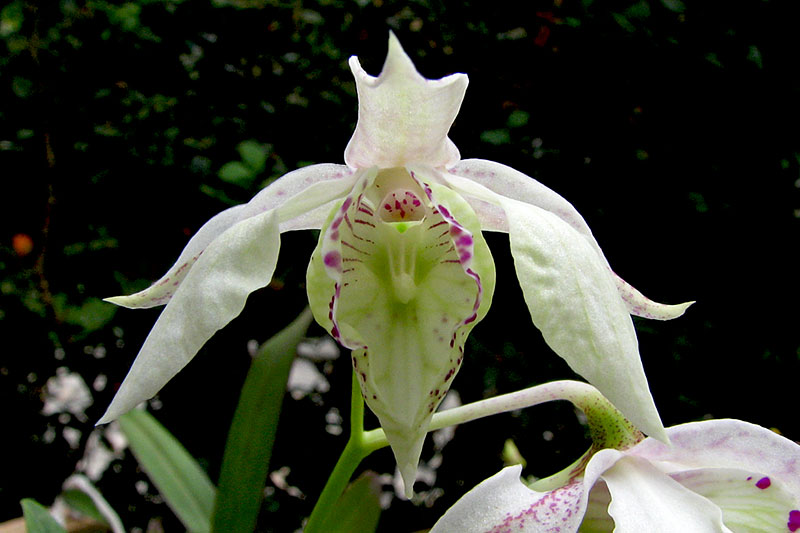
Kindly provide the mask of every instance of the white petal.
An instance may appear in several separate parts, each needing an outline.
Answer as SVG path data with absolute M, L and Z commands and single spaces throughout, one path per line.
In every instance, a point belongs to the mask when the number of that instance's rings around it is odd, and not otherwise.
M 611 272 L 584 236 L 553 213 L 533 205 L 497 195 L 477 184 L 449 174 L 446 178 L 461 191 L 493 201 L 502 206 L 508 219 L 511 248 L 519 281 L 534 323 L 540 330 L 549 346 L 568 363 L 573 370 L 584 377 L 597 388 L 639 429 L 660 440 L 666 440 L 665 433 L 649 389 L 638 351 L 638 344 L 630 315 L 619 295 Z
M 688 307 L 696 302 L 692 301 L 671 305 L 655 302 L 646 297 L 614 272 L 613 276 L 619 293 L 631 314 L 645 318 L 659 320 L 670 320 L 682 316 Z
M 258 193 L 246 204 L 232 207 L 218 214 L 205 223 L 191 239 L 175 263 L 164 276 L 148 288 L 132 295 L 107 298 L 106 301 L 129 308 L 146 308 L 162 305 L 168 302 L 205 249 L 215 239 L 233 225 L 271 209 L 282 206 L 279 216 L 281 231 L 314 228 L 319 229 L 335 199 L 344 196 L 352 187 L 356 179 L 356 174 L 346 166 L 331 164 L 318 164 L 298 169 L 280 178 Z
M 197 352 L 214 333 L 223 327 L 240 313 L 249 294 L 269 283 L 276 266 L 280 242 L 276 211 L 268 211 L 238 223 L 223 233 L 206 248 L 180 286 L 152 329 L 128 374 L 108 409 L 98 424 L 111 421 L 155 394 L 195 356 Z
M 646 460 L 636 457 L 624 457 L 602 475 L 613 498 L 608 510 L 615 523 L 615 533 L 676 533 L 730 533 L 729 529 L 722 523 L 721 509 L 705 498 L 691 491 L 657 469 Z
M 454 506 L 450 508 L 434 526 L 430 533 L 498 533 L 508 531 L 524 533 L 541 533 L 558 531 L 563 533 L 576 532 L 580 524 L 585 503 L 583 482 L 577 482 L 550 492 L 536 492 L 525 486 L 520 480 L 521 466 L 515 465 L 506 468 L 481 483 L 461 498 Z
M 375 165 L 381 168 L 401 167 L 410 163 L 428 164 L 432 167 L 441 167 L 457 162 L 460 156 L 458 150 L 447 135 L 461 105 L 468 82 L 467 76 L 463 74 L 454 74 L 438 80 L 429 80 L 420 75 L 394 35 L 390 33 L 388 54 L 381 73 L 378 77 L 371 76 L 364 71 L 356 57 L 350 57 L 350 66 L 355 78 L 359 99 L 359 110 L 357 127 L 345 151 L 345 162 L 353 168 L 367 168 Z
M 672 446 L 666 446 L 649 438 L 630 449 L 627 453 L 649 459 L 667 473 L 694 468 L 734 468 L 763 473 L 780 482 L 789 492 L 800 499 L 800 446 L 788 439 L 760 426 L 738 420 L 726 419 L 688 423 L 672 427 L 667 430 Z
M 467 178 L 500 195 L 539 207 L 556 215 L 582 235 L 597 253 L 608 268 L 608 263 L 600 247 L 594 237 L 588 225 L 574 206 L 561 196 L 536 180 L 514 169 L 492 161 L 475 159 L 461 161 L 449 170 L 451 174 Z M 614 273 L 620 295 L 627 305 L 629 313 L 648 318 L 664 320 L 679 317 L 693 302 L 674 305 L 661 304 L 648 299 Z M 495 213 L 490 213 L 482 223 L 488 224 L 483 229 L 498 231 L 507 231 L 506 227 Z

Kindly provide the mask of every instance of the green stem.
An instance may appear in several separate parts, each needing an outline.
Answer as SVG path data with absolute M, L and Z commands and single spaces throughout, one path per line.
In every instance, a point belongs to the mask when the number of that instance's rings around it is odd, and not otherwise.
M 631 446 L 643 438 L 636 428 L 594 387 L 585 383 L 567 380 L 562 380 L 543 384 L 443 411 L 434 414 L 428 431 L 432 431 L 501 413 L 525 408 L 556 400 L 567 400 L 586 413 L 593 439 L 598 446 L 622 449 Z M 363 433 L 364 446 L 371 452 L 388 445 L 383 429 L 378 428 Z
M 461 406 L 434 414 L 428 430 L 432 431 L 489 416 L 557 400 L 569 401 L 586 414 L 593 440 L 592 449 L 563 473 L 543 481 L 554 483 L 564 476 L 584 467 L 592 453 L 603 448 L 625 449 L 640 441 L 644 437 L 598 390 L 589 384 L 573 381 L 555 381 Z M 352 385 L 350 438 L 325 487 L 304 531 L 310 533 L 325 531 L 325 522 L 361 461 L 375 450 L 389 445 L 382 429 L 363 431 L 363 419 L 364 405 L 357 376 L 354 372 Z
M 310 533 L 326 531 L 325 523 L 340 497 L 346 488 L 355 470 L 364 458 L 377 448 L 372 448 L 365 446 L 363 424 L 364 404 L 357 376 L 354 371 L 352 382 L 350 424 L 350 437 L 314 508 L 306 526 L 303 532 Z

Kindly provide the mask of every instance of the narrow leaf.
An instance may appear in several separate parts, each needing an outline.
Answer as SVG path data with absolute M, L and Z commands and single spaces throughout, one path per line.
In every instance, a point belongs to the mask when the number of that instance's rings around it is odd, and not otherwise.
M 263 497 L 263 490 L 269 470 L 269 464 L 280 412 L 290 368 L 298 344 L 303 338 L 312 318 L 310 310 L 306 309 L 295 321 L 265 343 L 253 361 L 242 390 L 237 408 L 229 433 L 224 454 L 213 518 L 213 531 L 229 533 L 248 533 L 254 530 Z
M 350 486 L 340 498 L 326 522 L 325 531 L 332 533 L 375 533 L 381 513 L 380 500 L 380 483 L 376 475 L 372 472 L 365 472 L 354 482 Z
M 190 532 L 206 532 L 210 530 L 210 521 L 215 493 L 214 487 L 204 471 L 180 443 L 151 415 L 145 411 L 135 409 L 119 418 L 121 427 L 127 438 L 134 455 L 173 511 Z
M 28 533 L 65 533 L 66 530 L 52 517 L 47 509 L 33 499 L 24 499 L 20 501 L 22 508 L 25 521 L 25 525 Z

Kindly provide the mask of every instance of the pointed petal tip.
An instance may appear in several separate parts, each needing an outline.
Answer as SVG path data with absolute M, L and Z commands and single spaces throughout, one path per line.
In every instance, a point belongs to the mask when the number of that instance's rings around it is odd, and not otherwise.
M 414 494 L 413 486 L 416 478 L 417 469 L 416 465 L 409 463 L 402 466 L 398 465 L 404 486 L 404 494 L 406 498 L 410 500 Z
M 125 307 L 125 301 L 127 297 L 123 295 L 119 295 L 121 296 L 115 296 L 104 298 L 101 300 L 109 303 L 120 306 Z

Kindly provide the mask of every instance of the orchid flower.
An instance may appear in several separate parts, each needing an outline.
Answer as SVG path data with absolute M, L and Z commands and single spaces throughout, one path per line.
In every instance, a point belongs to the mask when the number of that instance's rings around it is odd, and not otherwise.
M 770 430 L 743 421 L 727 419 L 688 423 L 666 429 L 672 447 L 650 437 L 625 450 L 605 449 L 593 454 L 581 476 L 574 475 L 562 486 L 550 489 L 548 479 L 535 482 L 531 489 L 520 481 L 521 465 L 508 467 L 481 483 L 459 500 L 435 525 L 431 532 L 487 533 L 602 532 L 628 533 L 651 532 L 709 533 L 714 532 L 796 532 L 800 526 L 800 446 Z
M 359 98 L 357 127 L 344 153 L 345 165 L 317 164 L 288 173 L 258 193 L 248 204 L 229 208 L 209 220 L 192 238 L 173 267 L 151 287 L 133 295 L 107 299 L 130 309 L 167 304 L 101 422 L 112 420 L 158 392 L 216 332 L 240 313 L 249 294 L 269 283 L 277 261 L 282 231 L 321 228 L 320 240 L 308 267 L 308 295 L 315 319 L 352 353 L 352 364 L 361 381 L 362 395 L 383 426 L 410 494 L 424 437 L 432 416 L 461 365 L 466 336 L 488 311 L 495 283 L 495 267 L 481 231 L 508 231 L 518 277 L 534 322 L 550 346 L 578 372 L 604 392 L 642 431 L 666 439 L 642 367 L 630 313 L 656 319 L 679 317 L 690 303 L 668 306 L 650 301 L 613 273 L 583 218 L 568 201 L 528 176 L 500 164 L 483 160 L 461 160 L 459 151 L 447 135 L 461 105 L 468 82 L 466 74 L 455 74 L 433 81 L 421 76 L 392 33 L 386 60 L 379 77 L 368 76 L 354 56 L 350 60 Z

